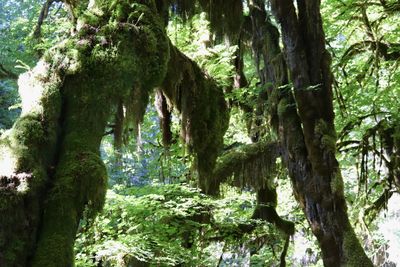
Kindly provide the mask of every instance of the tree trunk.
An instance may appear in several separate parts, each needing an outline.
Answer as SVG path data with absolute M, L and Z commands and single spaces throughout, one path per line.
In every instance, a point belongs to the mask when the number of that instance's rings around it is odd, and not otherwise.
M 282 28 L 283 40 L 285 47 L 285 54 L 290 75 L 294 87 L 295 99 L 289 84 L 285 61 L 279 47 L 279 33 L 268 19 L 262 1 L 254 0 L 251 11 L 255 33 L 261 31 L 261 36 L 265 35 L 263 46 L 259 47 L 258 52 L 262 53 L 265 65 L 264 74 L 264 79 L 274 85 L 269 94 L 269 106 L 272 125 L 278 133 L 282 148 L 282 157 L 288 169 L 293 185 L 296 198 L 300 203 L 310 224 L 312 231 L 319 241 L 325 266 L 373 266 L 365 254 L 348 220 L 346 204 L 343 194 L 343 184 L 338 163 L 335 157 L 336 147 L 336 135 L 333 122 L 334 118 L 332 99 L 330 64 L 329 54 L 325 49 L 324 36 L 321 17 L 319 11 L 319 1 L 298 1 L 298 16 L 291 0 L 279 0 L 271 1 L 272 8 Z
M 80 26 L 76 34 L 49 51 L 33 70 L 21 76 L 19 82 L 23 108 L 21 116 L 10 131 L 3 135 L 0 144 L 0 266 L 36 266 L 44 267 L 63 266 L 68 267 L 73 266 L 74 257 L 73 248 L 76 232 L 81 218 L 84 212 L 92 216 L 101 209 L 104 199 L 107 182 L 106 171 L 99 154 L 99 147 L 107 122 L 120 100 L 127 97 L 132 89 L 149 90 L 160 84 L 165 74 L 169 55 L 169 43 L 153 1 L 149 1 L 145 4 L 130 5 L 126 3 L 109 4 L 105 1 L 98 1 L 80 20 Z
M 80 17 L 76 34 L 48 51 L 35 68 L 20 78 L 20 92 L 23 106 L 22 115 L 10 131 L 1 136 L 0 147 L 0 266 L 14 267 L 25 266 L 44 267 L 63 266 L 68 267 L 73 266 L 74 257 L 73 248 L 76 232 L 83 214 L 93 217 L 103 206 L 107 182 L 106 170 L 99 153 L 99 147 L 107 122 L 119 112 L 118 125 L 131 117 L 136 122 L 140 121 L 147 103 L 150 90 L 163 84 L 163 93 L 182 114 L 184 135 L 195 154 L 202 190 L 211 194 L 216 190 L 211 175 L 229 121 L 227 109 L 222 90 L 212 80 L 207 78 L 198 66 L 171 45 L 166 35 L 164 22 L 165 6 L 156 5 L 154 0 L 138 1 L 134 4 L 129 1 L 92 1 L 87 11 Z M 121 114 L 122 105 L 135 114 Z M 123 127 L 119 125 L 117 136 L 121 137 Z

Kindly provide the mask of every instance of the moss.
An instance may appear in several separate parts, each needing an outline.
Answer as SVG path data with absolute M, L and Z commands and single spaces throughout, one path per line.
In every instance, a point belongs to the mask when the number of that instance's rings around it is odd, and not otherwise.
M 46 203 L 42 228 L 33 266 L 53 266 L 59 263 L 61 254 L 65 263 L 72 262 L 72 247 L 78 223 L 86 206 L 93 217 L 102 208 L 107 180 L 105 168 L 99 156 L 99 147 L 107 122 L 118 103 L 142 107 L 147 101 L 138 95 L 148 97 L 149 91 L 161 82 L 165 75 L 169 52 L 168 42 L 165 33 L 151 7 L 132 1 L 114 1 L 109 5 L 104 1 L 94 1 L 97 3 L 91 8 L 96 11 L 96 16 L 103 14 L 94 25 L 83 26 L 77 35 L 80 39 L 71 39 L 64 46 L 59 48 L 65 59 L 59 60 L 58 66 L 67 65 L 62 71 L 67 74 L 62 88 L 63 108 L 62 138 L 60 145 L 59 161 L 53 180 L 53 186 Z M 85 44 L 81 48 L 78 44 Z M 57 240 L 56 247 L 53 240 Z M 62 263 L 63 267 L 69 265 Z
M 343 197 L 344 187 L 343 180 L 339 169 L 333 173 L 333 174 L 330 181 L 330 185 L 332 193 Z
M 1 178 L 0 190 L 8 194 L 1 194 L 2 214 L 11 214 L 15 208 L 24 212 L 8 220 L 6 215 L 1 221 L 2 228 L 8 231 L 0 230 L 0 240 L 20 241 L 24 244 L 19 249 L 0 244 L 0 251 L 20 259 L 21 265 L 25 265 L 27 251 L 32 251 L 37 234 L 40 238 L 34 260 L 34 266 L 70 266 L 73 259 L 72 248 L 78 221 L 85 207 L 89 207 L 93 215 L 102 208 L 107 178 L 104 166 L 99 157 L 99 145 L 107 122 L 115 105 L 121 100 L 127 105 L 133 88 L 144 90 L 143 95 L 148 95 L 149 91 L 163 80 L 169 56 L 169 44 L 161 21 L 155 13 L 154 1 L 113 1 L 114 6 L 108 1 L 94 1 L 81 20 L 77 34 L 48 51 L 36 67 L 21 77 L 20 88 L 23 104 L 23 116 L 19 119 L 10 132 L 2 136 L 0 143 L 0 166 L 6 163 L 12 165 L 8 170 L 2 169 L 0 175 L 9 174 Z M 43 189 L 48 185 L 49 177 L 53 186 L 45 202 L 43 223 L 39 234 L 36 233 Z M 19 175 L 15 179 L 10 175 L 25 173 L 29 179 L 24 180 Z M 0 261 L 0 265 L 13 266 L 13 261 L 4 263 Z M 18 186 L 10 187 L 10 183 L 15 180 Z M 29 223 L 31 229 L 26 229 L 25 222 Z M 11 162 L 6 162 L 3 152 Z
M 277 107 L 277 111 L 278 117 L 284 117 L 286 112 L 287 112 L 288 104 L 288 102 L 286 98 L 284 98 L 280 100 Z
M 7 134 L 2 136 L 0 147 L 0 166 L 5 166 L 1 172 L 0 183 L 1 221 L 0 240 L 7 240 L 7 244 L 0 244 L 0 250 L 6 257 L 0 259 L 0 266 L 25 266 L 27 257 L 32 252 L 39 220 L 41 196 L 48 180 L 47 168 L 54 160 L 53 156 L 56 149 L 58 126 L 61 105 L 59 92 L 61 80 L 57 72 L 52 72 L 52 65 L 42 59 L 34 69 L 22 75 L 19 81 L 19 90 L 22 100 L 22 115 Z
M 223 94 L 222 88 L 218 87 L 212 79 L 206 77 L 200 68 L 192 61 L 171 45 L 171 54 L 167 74 L 162 86 L 162 90 L 168 101 L 181 113 L 182 119 L 182 137 L 185 143 L 189 146 L 190 150 L 195 156 L 195 162 L 199 175 L 199 180 L 200 186 L 204 192 L 214 194 L 217 189 L 217 181 L 213 179 L 212 174 L 215 165 L 215 161 L 222 147 L 223 141 L 223 136 L 228 126 L 229 120 L 229 114 Z M 180 69 L 175 67 L 180 65 Z
M 44 220 L 43 229 L 41 233 L 33 266 L 54 266 L 55 261 L 62 266 L 69 266 L 73 259 L 73 243 L 78 223 L 84 211 L 85 207 L 89 208 L 89 215 L 94 216 L 102 207 L 104 203 L 107 181 L 107 176 L 105 167 L 98 154 L 91 152 L 83 152 L 79 151 L 65 153 L 61 159 L 55 175 L 55 184 L 47 201 L 46 211 L 44 215 Z
M 275 166 L 276 160 L 279 154 L 279 150 L 276 143 L 272 142 L 259 142 L 254 144 L 246 145 L 224 155 L 219 158 L 213 174 L 214 178 L 218 180 L 218 184 L 225 181 L 232 176 L 234 177 L 234 185 L 242 188 L 246 186 L 259 190 L 267 186 L 273 187 L 273 177 L 275 173 Z
M 343 243 L 342 250 L 344 254 L 343 259 L 346 261 L 341 263 L 341 266 L 352 267 L 356 267 L 361 266 L 366 267 L 373 266 L 371 261 L 366 255 L 362 247 L 361 246 L 359 241 L 352 228 L 349 226 L 345 232 L 344 230 Z
M 336 132 L 333 125 L 328 125 L 328 123 L 321 119 L 316 122 L 315 127 L 315 134 L 320 141 L 320 145 L 322 149 L 325 149 L 331 153 L 336 153 L 336 143 L 337 137 Z

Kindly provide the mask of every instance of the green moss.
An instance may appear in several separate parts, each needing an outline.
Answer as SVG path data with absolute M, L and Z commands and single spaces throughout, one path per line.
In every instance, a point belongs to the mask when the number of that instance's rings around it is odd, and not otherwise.
M 337 170 L 332 176 L 331 178 L 330 185 L 332 193 L 336 194 L 337 195 L 343 196 L 344 188 L 343 180 L 341 175 L 340 170 Z
M 199 183 L 202 190 L 207 193 L 214 194 L 217 190 L 217 182 L 212 176 L 213 171 L 216 159 L 222 148 L 224 134 L 228 126 L 229 120 L 229 114 L 223 94 L 222 88 L 218 87 L 216 83 L 211 79 L 207 78 L 199 67 L 192 61 L 171 45 L 170 49 L 171 51 L 167 75 L 162 85 L 162 89 L 169 102 L 182 114 L 182 136 L 183 140 L 188 146 L 195 157 L 195 162 L 199 175 Z
M 59 264 L 60 254 L 67 263 L 72 261 L 72 247 L 78 222 L 86 208 L 93 217 L 103 206 L 107 179 L 106 171 L 99 155 L 99 147 L 107 122 L 115 106 L 122 100 L 123 104 L 143 105 L 142 101 L 127 97 L 138 90 L 142 95 L 148 95 L 149 91 L 163 80 L 169 56 L 169 48 L 167 38 L 159 20 L 151 7 L 129 1 L 114 1 L 109 5 L 102 1 L 95 1 L 96 5 L 91 8 L 96 11 L 96 25 L 82 25 L 81 32 L 77 34 L 79 39 L 71 39 L 64 46 L 59 48 L 65 59 L 58 60 L 58 66 L 63 68 L 63 72 L 67 74 L 62 88 L 63 112 L 62 138 L 58 163 L 53 181 L 53 187 L 46 202 L 45 213 L 37 251 L 34 260 L 34 266 L 44 267 Z M 58 243 L 56 247 L 53 240 L 57 240 Z M 84 23 L 92 23 L 89 19 Z
M 23 244 L 20 249 L 10 248 L 0 244 L 0 252 L 12 254 L 14 258 L 27 254 L 26 251 L 35 251 L 34 244 L 41 205 L 39 199 L 50 177 L 52 187 L 45 202 L 43 222 L 40 228 L 36 254 L 33 258 L 34 266 L 71 266 L 73 259 L 72 248 L 79 220 L 86 207 L 93 216 L 102 208 L 107 180 L 105 168 L 99 156 L 99 146 L 106 125 L 116 104 L 122 100 L 128 106 L 133 87 L 145 96 L 164 79 L 169 58 L 169 45 L 163 25 L 155 11 L 154 1 L 94 1 L 80 21 L 77 34 L 51 49 L 31 72 L 24 75 L 20 84 L 23 103 L 23 115 L 17 122 L 11 132 L 3 137 L 0 146 L 0 153 L 12 154 L 14 159 L 10 173 L 25 173 L 31 177 L 18 188 L 7 191 L 7 196 L 1 195 L 2 210 L 5 215 L 27 203 L 31 206 L 21 216 L 13 216 L 21 222 L 13 220 L 1 221 L 3 229 L 9 229 L 8 233 L 0 231 L 0 240 L 15 240 L 20 239 Z M 23 227 L 25 222 L 29 222 L 31 227 L 29 234 Z M 12 262 L 6 266 L 14 266 Z M 6 158 L 0 157 L 1 162 Z
M 319 139 L 320 137 L 320 144 L 321 148 L 325 149 L 332 153 L 336 153 L 336 143 L 337 137 L 336 132 L 333 125 L 329 125 L 324 121 L 325 120 L 319 119 L 315 125 L 315 134 Z
M 48 181 L 47 167 L 54 161 L 53 155 L 56 149 L 58 126 L 61 104 L 59 91 L 61 80 L 57 72 L 54 72 L 50 65 L 42 59 L 35 68 L 21 76 L 19 82 L 22 101 L 22 115 L 16 122 L 11 130 L 2 137 L 0 148 L 0 163 L 2 176 L 0 186 L 0 199 L 1 221 L 0 240 L 7 240 L 6 244 L 0 242 L 0 250 L 6 257 L 0 260 L 0 266 L 26 266 L 26 256 L 32 252 L 39 220 L 40 208 L 40 198 Z
M 341 263 L 341 266 L 352 267 L 360 267 L 358 266 L 367 267 L 372 267 L 373 265 L 370 259 L 366 255 L 362 247 L 361 246 L 359 241 L 352 228 L 348 227 L 346 231 L 344 231 L 343 241 L 343 245 L 342 250 L 344 254 L 344 260 L 346 261 Z
M 289 105 L 287 100 L 288 99 L 284 98 L 280 100 L 278 104 L 277 111 L 278 117 L 281 117 L 285 116 L 286 111 L 287 113 L 288 105 Z
M 273 187 L 273 179 L 275 172 L 276 160 L 279 153 L 277 144 L 273 142 L 259 142 L 254 144 L 246 145 L 224 155 L 219 158 L 213 174 L 213 178 L 218 180 L 218 184 L 225 181 L 233 175 L 234 179 L 233 184 L 241 188 L 247 186 L 259 190 L 266 186 Z

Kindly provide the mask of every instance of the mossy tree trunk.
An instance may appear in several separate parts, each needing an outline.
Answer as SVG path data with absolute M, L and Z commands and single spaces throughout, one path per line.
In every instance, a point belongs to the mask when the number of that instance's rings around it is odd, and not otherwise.
M 264 37 L 261 45 L 255 47 L 255 51 L 263 56 L 264 64 L 263 79 L 273 85 L 269 91 L 269 111 L 272 124 L 278 134 L 282 148 L 282 157 L 287 167 L 293 184 L 295 195 L 302 207 L 313 231 L 318 240 L 321 247 L 324 266 L 373 266 L 365 254 L 349 222 L 345 200 L 343 194 L 343 184 L 338 163 L 335 157 L 336 134 L 334 128 L 334 116 L 332 102 L 332 83 L 329 54 L 325 49 L 325 42 L 318 0 L 304 1 L 297 1 L 298 14 L 291 0 L 271 0 L 272 8 L 282 28 L 283 40 L 285 48 L 285 60 L 279 46 L 279 32 L 268 19 L 264 7 L 263 1 L 253 0 L 250 11 L 253 22 L 253 31 Z M 287 69 L 289 70 L 294 89 L 294 96 L 288 77 Z
M 0 144 L 0 266 L 36 266 L 40 267 L 73 266 L 74 257 L 73 248 L 76 232 L 81 218 L 84 212 L 92 216 L 101 209 L 104 201 L 107 182 L 106 171 L 99 154 L 99 147 L 107 122 L 112 116 L 121 100 L 125 100 L 132 90 L 149 90 L 160 84 L 164 77 L 169 57 L 169 43 L 165 33 L 163 24 L 153 1 L 138 1 L 134 6 L 128 1 L 118 1 L 113 4 L 100 0 L 94 1 L 85 14 L 79 20 L 76 34 L 50 50 L 34 69 L 20 77 L 19 82 L 23 108 L 21 116 L 10 131 L 3 135 Z
M 1 136 L 0 143 L 0 266 L 14 267 L 21 266 L 50 267 L 59 266 L 72 267 L 74 259 L 73 247 L 76 233 L 83 214 L 93 217 L 103 206 L 107 182 L 106 170 L 99 153 L 99 146 L 108 121 L 115 120 L 116 148 L 120 147 L 124 126 L 131 120 L 135 123 L 141 122 L 151 89 L 162 86 L 162 113 L 167 113 L 166 101 L 182 112 L 183 136 L 195 153 L 201 188 L 209 194 L 217 189 L 212 183 L 211 173 L 228 123 L 228 113 L 222 90 L 202 72 L 200 68 L 171 45 L 165 33 L 166 3 L 152 0 L 119 1 L 91 0 L 87 11 L 79 13 L 76 32 L 68 39 L 49 50 L 35 68 L 20 77 L 19 84 L 23 107 L 22 114 L 11 130 Z M 164 142 L 170 143 L 170 135 Z

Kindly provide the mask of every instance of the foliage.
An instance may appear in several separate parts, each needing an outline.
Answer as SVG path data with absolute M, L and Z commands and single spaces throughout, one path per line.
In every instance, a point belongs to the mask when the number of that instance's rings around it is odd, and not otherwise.
M 160 185 L 126 188 L 118 186 L 108 192 L 106 205 L 103 212 L 93 221 L 82 220 L 75 249 L 77 253 L 77 266 L 96 266 L 99 261 L 116 266 L 126 266 L 134 259 L 149 262 L 154 265 L 173 266 L 181 263 L 185 263 L 191 266 L 214 265 L 219 255 L 210 248 L 223 245 L 225 250 L 230 246 L 235 247 L 239 239 L 243 242 L 249 242 L 258 235 L 274 239 L 277 234 L 272 231 L 267 224 L 259 222 L 252 222 L 250 214 L 255 201 L 250 194 L 238 194 L 232 191 L 221 201 L 212 199 L 203 195 L 197 190 L 184 184 Z M 240 225 L 246 225 L 252 223 L 258 224 L 258 230 L 250 235 L 246 235 L 240 231 Z
M 202 13 L 195 16 L 185 23 L 183 23 L 181 17 L 173 17 L 169 24 L 167 29 L 173 43 L 184 53 L 192 59 L 213 78 L 215 79 L 220 86 L 227 87 L 231 86 L 234 75 L 234 67 L 232 63 L 237 49 L 235 45 L 231 46 L 226 44 L 218 44 L 212 45 L 213 41 L 213 38 L 209 28 L 209 23 L 206 19 L 206 13 Z
M 184 263 L 190 266 L 245 266 L 274 266 L 279 260 L 279 254 L 284 246 L 284 238 L 269 224 L 251 218 L 256 207 L 255 192 L 247 186 L 239 190 L 223 184 L 220 199 L 207 197 L 194 188 L 196 184 L 192 168 L 193 158 L 179 139 L 181 120 L 173 113 L 173 143 L 167 148 L 162 146 L 159 122 L 153 105 L 146 108 L 138 140 L 131 139 L 120 151 L 114 151 L 112 136 L 103 137 L 102 154 L 109 176 L 109 188 L 104 211 L 93 220 L 88 209 L 81 223 L 75 248 L 77 266 L 127 266 L 138 261 L 146 261 L 155 266 L 172 266 Z M 397 1 L 330 0 L 321 2 L 328 48 L 332 55 L 332 68 L 335 79 L 335 123 L 338 134 L 337 154 L 345 181 L 344 189 L 351 220 L 376 264 L 390 263 L 388 259 L 381 260 L 378 256 L 389 251 L 391 262 L 396 261 L 394 248 L 398 245 L 398 231 L 393 222 L 398 216 L 395 210 L 384 214 L 391 197 L 398 195 L 399 187 L 389 179 L 390 170 L 398 170 L 396 155 L 400 148 L 393 145 L 394 156 L 387 153 L 382 129 L 392 131 L 389 136 L 393 142 L 399 139 L 399 108 L 398 104 L 400 76 L 398 69 L 400 49 L 398 7 Z M 236 72 L 234 63 L 239 47 L 211 32 L 208 14 L 202 13 L 182 18 L 171 12 L 167 30 L 172 43 L 194 61 L 227 92 L 225 98 L 242 103 L 255 110 L 258 104 L 259 96 L 265 89 L 259 85 L 249 43 L 244 43 L 244 69 L 249 85 L 244 88 L 231 89 Z M 71 23 L 64 5 L 57 1 L 51 6 L 49 15 L 42 26 L 42 37 L 35 40 L 33 33 L 42 6 L 40 1 L 23 1 L 7 0 L 0 2 L 0 65 L 13 73 L 19 74 L 33 66 L 44 51 L 70 35 Z M 321 256 L 300 207 L 292 195 L 287 173 L 278 167 L 276 182 L 278 194 L 278 213 L 296 223 L 296 233 L 289 247 L 287 263 L 297 266 L 321 266 Z M 250 144 L 248 129 L 254 115 L 232 104 L 230 126 L 224 138 L 225 153 L 242 144 Z M 19 112 L 15 80 L 7 78 L 0 80 L 0 131 L 11 127 Z M 266 123 L 258 126 L 266 131 L 270 126 Z M 112 131 L 112 119 L 108 119 L 110 126 L 107 130 Z M 97 19 L 86 14 L 85 20 Z M 256 116 L 266 117 L 264 113 Z
M 50 6 L 49 14 L 42 26 L 42 34 L 40 39 L 36 39 L 33 35 L 34 29 L 36 28 L 39 14 L 42 7 L 41 1 L 19 1 L 9 0 L 0 2 L 0 66 L 6 70 L 14 74 L 20 74 L 35 65 L 40 55 L 46 50 L 63 39 L 69 31 L 71 25 L 60 2 Z M 12 79 L 7 78 L 0 79 L 0 129 L 9 129 L 19 114 L 20 108 L 18 95 L 16 91 L 17 84 Z
M 19 113 L 16 107 L 18 97 L 14 88 L 15 88 L 11 81 L 0 81 L 0 134 L 2 130 L 10 128 L 17 117 L 18 117 Z

